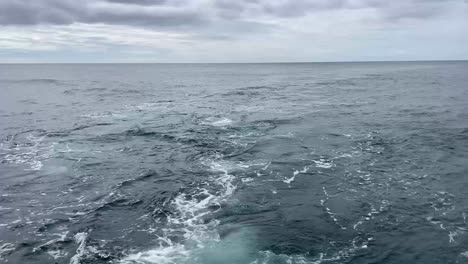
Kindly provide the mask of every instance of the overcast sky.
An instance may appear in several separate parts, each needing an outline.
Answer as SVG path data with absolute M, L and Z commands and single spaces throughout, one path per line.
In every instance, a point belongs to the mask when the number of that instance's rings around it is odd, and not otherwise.
M 260 62 L 402 60 L 427 60 L 468 59 L 468 0 L 0 0 L 0 62 Z

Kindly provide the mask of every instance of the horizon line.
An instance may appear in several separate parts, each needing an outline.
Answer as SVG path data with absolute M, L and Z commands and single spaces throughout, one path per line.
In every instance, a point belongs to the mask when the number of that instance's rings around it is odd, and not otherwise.
M 0 64 L 4 65 L 9 64 L 25 64 L 29 65 L 34 64 L 297 64 L 320 63 L 379 63 L 402 62 L 467 62 L 468 59 L 449 59 L 445 60 L 372 60 L 340 61 L 286 61 L 256 62 L 0 62 Z

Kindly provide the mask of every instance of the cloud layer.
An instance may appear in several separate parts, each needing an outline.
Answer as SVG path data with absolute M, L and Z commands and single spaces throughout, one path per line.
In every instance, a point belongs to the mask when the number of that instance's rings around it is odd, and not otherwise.
M 244 60 L 250 57 L 247 46 L 265 45 L 256 54 L 263 54 L 266 60 L 278 58 L 277 52 L 287 52 L 292 60 L 296 60 L 296 49 L 314 48 L 310 56 L 337 61 L 343 50 L 350 52 L 363 52 L 355 49 L 366 47 L 376 53 L 389 43 L 394 43 L 391 48 L 400 54 L 414 50 L 417 42 L 431 40 L 430 35 L 439 43 L 438 34 L 442 35 L 451 43 L 439 47 L 441 56 L 446 48 L 461 47 L 457 42 L 467 40 L 462 35 L 468 31 L 468 3 L 463 0 L 249 0 L 43 0 L 1 0 L 0 7 L 0 54 L 14 56 L 5 50 L 52 50 L 67 49 L 82 50 L 89 46 L 113 49 L 118 45 L 123 53 L 138 50 L 162 49 L 181 56 L 196 56 L 205 51 L 239 55 L 233 44 L 244 50 Z M 115 35 L 127 35 L 127 40 L 120 38 Z M 466 49 L 462 49 L 456 54 L 466 54 Z M 408 38 L 406 48 L 402 40 Z M 69 38 L 69 42 L 56 40 Z M 104 26 L 110 32 L 101 31 Z M 148 41 L 143 41 L 145 33 Z M 265 55 L 265 50 L 273 53 Z
M 190 0 L 82 0 L 78 1 L 72 0 L 2 0 L 0 4 L 0 24 L 5 25 L 65 24 L 80 23 L 101 23 L 164 27 L 193 26 L 225 19 L 246 20 L 259 17 L 280 18 L 296 17 L 326 10 L 337 10 L 374 9 L 380 13 L 383 19 L 423 19 L 432 17 L 444 12 L 448 6 L 461 1 L 451 0 L 404 0 L 397 1 L 375 0 L 239 0 L 235 1 L 229 0 L 196 1 Z

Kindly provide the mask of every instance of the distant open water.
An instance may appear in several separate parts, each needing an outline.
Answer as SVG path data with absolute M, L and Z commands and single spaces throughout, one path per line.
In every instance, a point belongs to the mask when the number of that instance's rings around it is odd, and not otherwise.
M 468 263 L 468 62 L 409 62 L 402 63 L 237 64 L 0 65 L 0 263 L 69 263 L 174 264 L 389 263 Z

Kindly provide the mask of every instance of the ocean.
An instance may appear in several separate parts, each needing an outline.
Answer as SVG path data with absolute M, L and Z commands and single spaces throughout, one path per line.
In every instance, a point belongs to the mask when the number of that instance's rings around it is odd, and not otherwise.
M 268 64 L 0 64 L 0 263 L 238 264 L 373 263 L 468 263 L 468 62 L 284 63 Z

